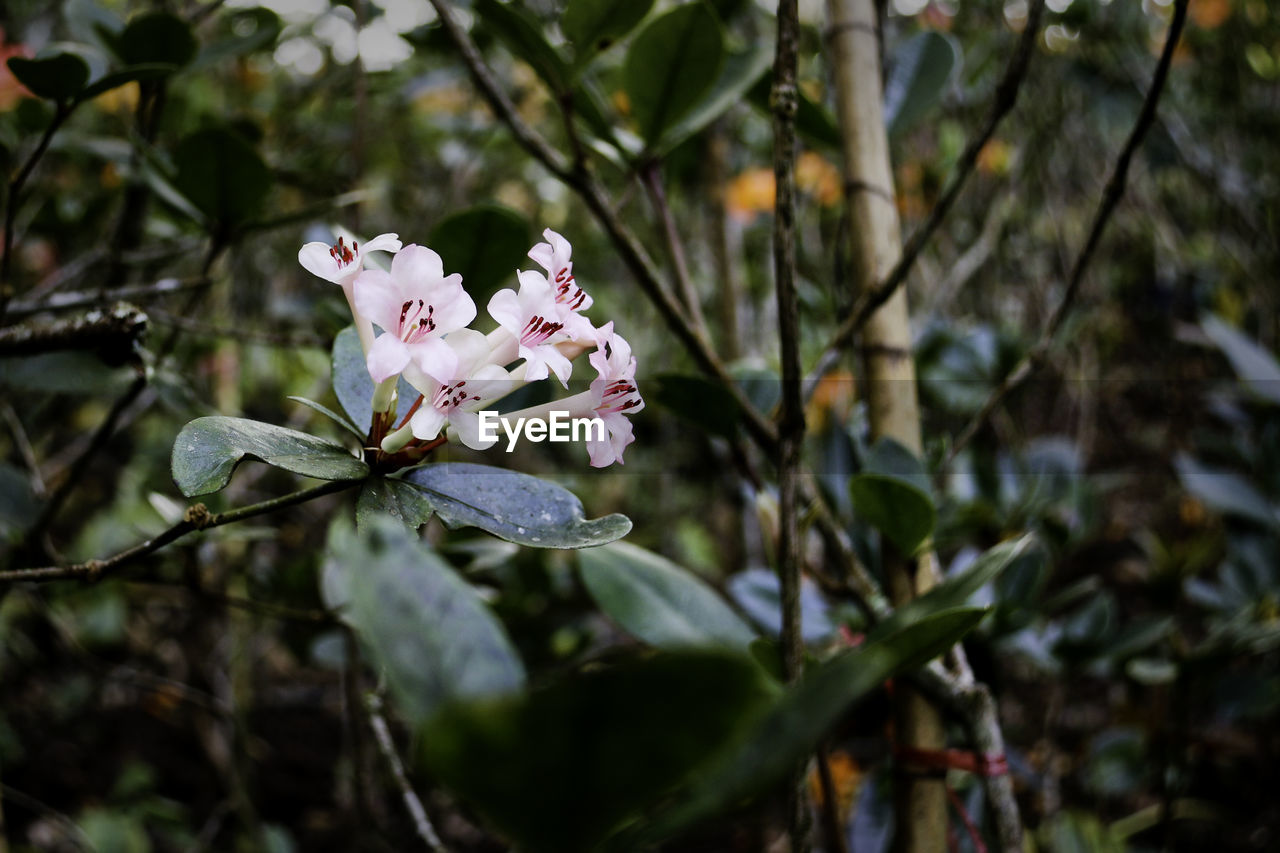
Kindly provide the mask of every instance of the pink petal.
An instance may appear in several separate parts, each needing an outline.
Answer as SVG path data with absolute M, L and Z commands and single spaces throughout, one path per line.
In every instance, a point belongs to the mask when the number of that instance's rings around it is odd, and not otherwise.
M 493 319 L 518 338 L 522 330 L 525 320 L 521 314 L 521 302 L 515 291 L 510 289 L 504 289 L 495 293 L 491 298 L 487 307 L 488 312 Z
M 414 244 L 410 244 L 397 253 L 392 261 L 391 275 L 401 282 L 411 284 L 417 289 L 421 287 L 432 287 L 438 284 L 444 277 L 442 261 L 439 255 L 429 248 Z
M 367 367 L 372 378 L 379 383 L 400 373 L 410 361 L 410 353 L 408 347 L 399 339 L 391 334 L 382 334 L 374 342 L 367 355 Z
M 457 378 L 458 356 L 443 338 L 433 336 L 417 343 L 408 345 L 407 348 L 415 365 L 429 376 L 444 384 L 448 384 Z
M 443 334 L 466 327 L 476 316 L 476 307 L 473 300 L 462 287 L 462 277 L 456 273 L 444 278 L 442 283 L 434 290 L 432 296 L 437 333 Z
M 376 323 L 385 330 L 391 332 L 399 332 L 399 320 L 404 300 L 396 282 L 390 274 L 381 270 L 365 270 L 356 277 L 354 285 L 354 301 L 357 309 L 361 315 Z

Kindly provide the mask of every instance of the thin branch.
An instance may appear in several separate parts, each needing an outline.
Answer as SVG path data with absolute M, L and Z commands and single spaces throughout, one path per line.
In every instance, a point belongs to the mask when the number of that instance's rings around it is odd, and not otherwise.
M 642 167 L 641 176 L 652 205 L 660 220 L 665 243 L 671 261 L 677 284 L 677 290 L 696 330 L 706 339 L 710 338 L 702 311 L 699 297 L 692 282 L 683 245 L 663 185 L 660 162 L 654 159 Z
M 67 835 L 66 840 L 71 840 L 77 848 L 86 851 L 93 851 L 97 849 L 90 839 L 73 819 L 31 796 L 8 785 L 0 783 L 0 791 L 9 801 L 44 817 L 52 822 L 62 826 Z M 5 836 L 0 835 L 0 844 L 4 843 Z M 0 830 L 4 827 L 0 822 Z
M 964 681 L 948 674 L 939 662 L 935 661 L 929 666 L 916 671 L 909 678 L 936 700 L 962 719 L 975 751 L 980 757 L 995 759 L 1005 757 L 1005 746 L 996 704 L 989 690 L 984 684 Z M 1020 853 L 1022 849 L 1022 825 L 1011 775 L 1005 773 L 984 773 L 980 775 L 995 823 L 999 849 L 1005 853 Z
M 382 699 L 375 693 L 371 692 L 366 695 L 365 705 L 370 725 L 374 733 L 381 753 L 399 789 L 407 809 L 412 817 L 416 832 L 427 848 L 438 853 L 447 853 L 427 814 L 422 802 L 410 784 L 398 754 L 387 722 L 382 712 Z
M 43 582 L 59 580 L 82 580 L 95 581 L 125 565 L 150 554 L 192 532 L 210 529 L 240 521 L 354 487 L 360 481 L 329 481 L 319 485 L 280 497 L 221 513 L 210 513 L 202 502 L 188 507 L 182 520 L 156 536 L 105 559 L 97 559 L 71 565 L 13 570 L 0 572 L 0 582 Z
M 91 350 L 106 349 L 118 352 L 129 352 L 147 329 L 147 315 L 136 307 L 124 302 L 118 302 L 108 309 L 91 311 L 81 316 L 45 325 L 19 325 L 0 329 L 0 357 L 24 356 L 62 350 Z
M 782 394 L 778 427 L 777 464 L 779 488 L 779 528 L 777 566 L 781 598 L 781 646 L 785 673 L 789 681 L 799 680 L 803 668 L 804 648 L 801 620 L 800 591 L 802 551 L 797 508 L 800 479 L 800 459 L 805 429 L 804 405 L 801 394 L 800 333 L 798 298 L 796 287 L 795 206 L 795 124 L 798 107 L 797 75 L 799 30 L 797 0 L 779 0 L 777 40 L 770 104 L 773 115 L 773 165 L 776 186 L 773 231 L 774 271 L 780 345 Z M 788 792 L 788 829 L 793 852 L 810 850 L 808 810 L 804 766 L 797 768 Z
M 475 83 L 500 121 L 506 125 L 520 145 L 558 179 L 578 193 L 606 232 L 623 261 L 631 271 L 641 289 L 702 371 L 722 384 L 734 398 L 742 414 L 744 426 L 755 441 L 769 451 L 776 442 L 776 432 L 770 421 L 757 411 L 734 381 L 710 345 L 689 320 L 686 310 L 663 286 L 657 268 L 635 236 L 619 218 L 601 184 L 585 166 L 576 169 L 540 135 L 523 120 L 485 62 L 471 38 L 459 25 L 447 0 L 431 0 L 446 35 L 457 48 Z
M 1124 193 L 1130 163 L 1156 116 L 1156 112 L 1176 47 L 1185 23 L 1189 0 L 1176 0 L 1164 45 L 1151 82 L 1132 130 L 1116 161 L 1094 216 L 1088 236 L 1072 267 L 1066 288 L 1037 342 L 988 397 L 979 411 L 957 437 L 942 467 L 949 467 L 956 457 L 971 441 L 1008 395 L 1021 386 L 1037 367 L 1045 361 L 1066 318 L 1072 309 L 1088 267 L 1110 220 Z
M 27 542 L 35 542 L 43 535 L 71 493 L 79 484 L 93 457 L 111 438 L 121 417 L 147 386 L 148 378 L 145 369 L 139 366 L 137 376 L 123 395 L 118 398 L 82 452 L 71 462 L 60 481 L 44 504 L 40 514 L 25 535 Z
M 1045 0 L 1032 0 L 1023 32 L 1005 73 L 996 88 L 993 103 L 980 130 L 968 143 L 958 159 L 950 182 L 933 208 L 924 224 L 914 232 L 904 247 L 899 261 L 880 284 L 862 292 L 812 370 L 805 397 L 811 396 L 821 378 L 834 369 L 842 353 L 874 312 L 889 299 L 904 282 L 921 254 L 947 215 L 976 166 L 981 151 L 990 140 L 1003 119 L 1014 107 L 1033 54 Z
M 102 305 L 104 301 L 102 291 L 82 291 L 62 294 L 54 294 L 41 301 L 14 302 L 10 307 L 7 316 L 12 320 L 39 313 L 60 311 Z M 203 287 L 209 283 L 204 276 L 186 279 L 165 278 L 151 284 L 127 286 L 115 289 L 110 293 L 110 301 L 124 300 L 132 302 L 148 300 Z
M 0 246 L 0 319 L 3 319 L 7 305 L 12 295 L 10 280 L 12 252 L 14 245 L 14 226 L 23 188 L 38 162 L 46 151 L 55 133 L 72 113 L 74 104 L 61 100 L 56 106 L 54 114 L 35 148 L 9 184 L 6 196 L 3 232 L 3 242 Z
M 303 332 L 276 334 L 237 327 L 214 325 L 162 310 L 152 309 L 149 315 L 159 325 L 165 325 L 198 336 L 212 338 L 232 338 L 244 344 L 293 349 L 300 348 L 311 348 L 328 349 L 330 342 L 319 336 Z
M 7 400 L 0 404 L 0 416 L 5 420 L 15 445 L 28 471 L 33 493 L 39 498 L 43 498 L 47 492 L 47 487 L 42 475 L 33 447 L 19 416 L 12 406 Z
M 337 617 L 323 610 L 302 609 L 265 601 L 230 595 L 205 588 L 201 586 L 151 579 L 130 579 L 126 582 L 132 585 L 162 587 L 182 591 L 198 598 L 216 602 L 224 606 L 242 610 L 269 618 L 290 621 L 317 624 L 337 625 Z

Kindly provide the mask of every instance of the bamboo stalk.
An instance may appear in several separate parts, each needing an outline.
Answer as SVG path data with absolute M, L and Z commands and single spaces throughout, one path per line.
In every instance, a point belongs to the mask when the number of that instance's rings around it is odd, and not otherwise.
M 887 136 L 881 107 L 882 79 L 875 0 L 829 0 L 830 40 L 843 147 L 853 266 L 852 278 L 861 293 L 876 287 L 902 258 L 902 247 Z M 870 428 L 873 438 L 889 437 L 919 455 L 922 447 L 906 290 L 899 288 L 869 317 L 863 329 L 862 352 Z M 932 853 L 946 849 L 947 803 L 943 780 L 900 774 L 895 787 L 896 849 L 910 853 Z M 916 690 L 900 683 L 894 697 L 895 732 L 899 745 L 912 750 L 938 750 L 945 747 L 945 733 L 939 711 Z M 908 560 L 886 548 L 885 570 L 890 598 L 898 606 L 930 587 L 931 576 L 926 572 L 914 573 Z

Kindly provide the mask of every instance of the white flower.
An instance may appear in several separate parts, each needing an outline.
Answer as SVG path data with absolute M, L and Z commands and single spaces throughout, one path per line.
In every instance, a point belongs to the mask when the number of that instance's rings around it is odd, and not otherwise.
M 596 330 L 587 318 L 580 313 L 590 308 L 594 301 L 577 283 L 573 273 L 571 260 L 572 246 L 563 236 L 549 228 L 542 233 L 548 242 L 538 243 L 528 252 L 528 256 L 544 268 L 552 286 L 559 319 L 564 324 L 564 332 L 570 340 L 581 343 L 594 343 L 596 339 Z
M 350 247 L 345 245 L 342 237 L 332 246 L 322 242 L 309 242 L 299 250 L 298 260 L 307 271 L 330 282 L 347 285 L 363 270 L 363 261 L 368 254 L 375 251 L 399 252 L 402 245 L 396 233 L 383 233 L 368 241 L 363 246 L 353 241 Z
M 501 363 L 518 356 L 526 361 L 524 377 L 527 381 L 539 381 L 553 372 L 566 387 L 572 368 L 571 362 L 557 350 L 555 344 L 565 339 L 562 322 L 548 281 L 541 273 L 519 270 L 520 291 L 505 289 L 494 294 L 488 305 L 489 314 L 500 324 L 501 330 L 490 337 L 496 362 Z
M 474 302 L 462 287 L 460 274 L 444 275 L 442 261 L 438 254 L 426 247 L 409 245 L 394 256 L 389 273 L 379 270 L 365 270 L 355 279 L 354 301 L 359 313 L 384 329 L 366 353 L 370 375 L 379 383 L 401 373 L 411 362 L 427 375 L 439 381 L 451 379 L 457 369 L 457 355 L 444 341 L 443 336 L 467 326 L 477 314 Z
M 521 418 L 545 420 L 553 412 L 565 412 L 569 418 L 586 418 L 599 417 L 605 425 L 607 435 L 601 441 L 591 437 L 587 442 L 590 464 L 594 467 L 605 467 L 614 463 L 623 464 L 623 451 L 634 439 L 629 416 L 643 409 L 644 403 L 635 384 L 636 360 L 627 341 L 614 333 L 611 322 L 600 328 L 600 344 L 589 358 L 598 375 L 586 391 L 566 398 L 504 415 L 505 420 L 516 422 Z
M 299 249 L 298 259 L 301 265 L 312 274 L 341 286 L 353 315 L 354 322 L 363 350 L 367 355 L 374 341 L 372 327 L 368 318 L 361 316 L 353 297 L 353 284 L 356 278 L 363 270 L 363 262 L 370 253 L 376 251 L 399 252 L 402 245 L 396 233 L 383 233 L 362 245 L 354 241 L 348 247 L 340 236 L 336 244 L 331 245 L 321 242 L 309 242 Z
M 469 328 L 453 332 L 445 342 L 454 353 L 456 367 L 452 375 L 442 380 L 426 376 L 411 366 L 405 371 L 404 377 L 423 394 L 423 400 L 408 422 L 414 437 L 423 440 L 435 439 L 447 423 L 467 447 L 484 450 L 495 442 L 480 439 L 477 411 L 493 400 L 511 392 L 515 383 L 504 368 L 491 362 L 491 353 L 486 336 Z
M 604 441 L 588 441 L 588 451 L 592 467 L 605 467 L 615 462 L 623 465 L 622 452 L 634 439 L 629 416 L 643 409 L 644 403 L 635 384 L 636 360 L 627 341 L 613 332 L 613 325 L 611 321 L 600 329 L 600 346 L 588 359 L 599 375 L 588 388 L 593 402 L 592 411 L 604 421 L 608 435 Z

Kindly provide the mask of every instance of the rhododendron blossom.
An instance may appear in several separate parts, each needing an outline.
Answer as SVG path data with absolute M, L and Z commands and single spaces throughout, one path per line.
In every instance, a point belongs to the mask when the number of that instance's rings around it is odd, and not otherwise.
M 601 418 L 608 433 L 604 439 L 589 438 L 586 442 L 591 466 L 605 467 L 616 462 L 622 465 L 624 449 L 635 440 L 629 416 L 643 409 L 644 404 L 635 382 L 636 360 L 627 341 L 615 333 L 612 322 L 600 327 L 600 345 L 588 358 L 598 374 L 586 391 L 567 398 L 504 415 L 504 419 L 514 422 L 520 419 L 545 419 L 553 412 L 565 412 L 569 418 Z
M 549 373 L 554 373 L 566 387 L 572 368 L 571 363 L 554 345 L 566 338 L 549 282 L 542 274 L 530 271 L 518 271 L 520 289 L 518 293 L 509 289 L 501 290 L 492 297 L 488 305 L 488 312 L 502 327 L 489 338 L 499 344 L 495 349 L 499 359 L 515 345 L 513 355 L 522 359 L 526 362 L 524 377 L 527 381 L 536 381 L 547 377 Z
M 572 246 L 563 236 L 548 228 L 542 233 L 548 242 L 536 244 L 527 255 L 545 269 L 552 288 L 560 321 L 568 338 L 576 343 L 595 343 L 596 330 L 587 318 L 580 314 L 592 306 L 594 300 L 576 283 L 571 258 Z
M 590 350 L 589 361 L 597 374 L 587 391 L 503 418 L 551 418 L 553 425 L 571 417 L 598 420 L 600 428 L 585 433 L 591 464 L 600 468 L 621 461 L 624 450 L 634 439 L 629 416 L 644 407 L 635 383 L 636 361 L 627 342 L 613 331 L 612 321 L 597 328 L 583 314 L 594 302 L 575 280 L 570 242 L 549 228 L 527 255 L 547 272 L 515 270 L 519 288 L 499 290 L 486 306 L 497 327 L 487 334 L 470 327 L 478 312 L 459 274 L 446 275 L 441 257 L 426 246 L 402 246 L 397 234 L 383 234 L 365 243 L 308 243 L 299 251 L 299 262 L 311 273 L 342 286 L 350 304 L 370 377 L 376 382 L 371 403 L 373 415 L 365 454 L 394 467 L 415 463 L 446 440 L 457 440 L 473 449 L 485 450 L 496 442 L 480 429 L 482 410 L 527 383 L 554 376 L 567 388 L 574 358 Z M 389 271 L 363 268 L 364 259 L 373 251 L 394 252 Z M 396 400 L 397 376 L 418 391 L 417 400 Z M 492 421 L 497 412 L 483 411 Z
M 457 355 L 444 341 L 444 334 L 466 327 L 476 316 L 475 304 L 463 288 L 461 274 L 444 275 L 442 260 L 432 249 L 410 244 L 394 256 L 390 272 L 366 270 L 355 280 L 355 304 L 359 313 L 383 329 L 367 353 L 368 370 L 375 381 L 380 383 L 402 372 L 411 361 L 424 373 L 441 382 L 452 378 L 457 369 Z
M 300 264 L 309 272 L 323 279 L 340 285 L 354 316 L 356 328 L 364 351 L 368 352 L 373 342 L 373 332 L 369 321 L 358 313 L 353 296 L 353 282 L 362 271 L 365 258 L 372 252 L 381 251 L 396 253 L 401 250 L 402 244 L 396 233 L 385 233 L 376 236 L 362 245 L 353 240 L 348 247 L 341 236 L 334 245 L 316 241 L 305 244 L 299 251 L 298 258 Z

